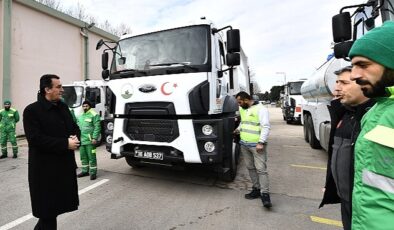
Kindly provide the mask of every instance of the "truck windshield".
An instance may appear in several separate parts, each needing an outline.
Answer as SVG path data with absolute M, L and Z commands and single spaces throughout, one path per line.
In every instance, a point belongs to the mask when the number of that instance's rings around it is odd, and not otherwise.
M 198 26 L 186 27 L 152 33 L 124 39 L 120 41 L 115 58 L 115 67 L 112 72 L 128 71 L 126 70 L 137 71 L 145 71 L 153 69 L 195 66 L 204 65 L 208 63 L 208 56 L 209 26 Z M 120 52 L 125 59 L 125 61 L 120 59 Z M 193 68 L 188 68 L 189 70 L 193 70 Z
M 290 82 L 288 86 L 289 86 L 289 89 L 290 95 L 301 95 L 301 87 L 303 83 L 304 82 Z
M 81 86 L 63 86 L 64 91 L 63 94 L 63 99 L 66 104 L 71 108 L 75 108 L 81 106 L 82 102 L 83 92 L 83 87 Z

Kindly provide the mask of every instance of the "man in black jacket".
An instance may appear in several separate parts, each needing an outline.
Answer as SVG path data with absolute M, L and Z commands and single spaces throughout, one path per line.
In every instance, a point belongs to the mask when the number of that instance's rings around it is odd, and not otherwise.
M 33 217 L 34 216 L 40 219 L 34 229 L 57 229 L 57 224 L 56 220 L 57 216 L 63 213 L 77 210 L 79 205 L 78 190 L 76 171 L 77 166 L 75 161 L 74 150 L 78 149 L 79 143 L 80 131 L 77 125 L 74 121 L 67 105 L 60 100 L 63 92 L 64 91 L 58 76 L 50 74 L 42 76 L 40 80 L 40 90 L 37 101 L 27 106 L 24 111 L 23 116 L 23 123 L 29 149 L 28 170 L 28 177 Z
M 360 131 L 360 122 L 363 116 L 373 105 L 374 101 L 365 97 L 359 85 L 355 82 L 350 80 L 351 70 L 351 65 L 335 72 L 338 76 L 336 82 L 336 99 L 331 102 L 329 108 L 331 119 L 331 128 L 328 153 L 327 175 L 324 196 L 319 208 L 326 204 L 341 203 L 341 213 L 343 226 L 345 230 L 351 229 L 351 206 L 354 171 L 354 144 Z

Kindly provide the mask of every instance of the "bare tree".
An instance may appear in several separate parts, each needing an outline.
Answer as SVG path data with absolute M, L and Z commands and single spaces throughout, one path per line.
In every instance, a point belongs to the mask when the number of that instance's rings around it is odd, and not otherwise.
M 85 7 L 78 1 L 76 11 L 76 15 L 75 15 L 79 20 L 86 21 L 86 20 L 88 17 L 88 15 L 87 15 Z
M 62 9 L 62 6 L 59 0 L 34 0 L 49 7 L 62 12 L 73 17 L 85 22 L 89 24 L 93 23 L 97 24 L 95 26 L 104 30 L 112 34 L 119 36 L 126 34 L 131 33 L 131 28 L 127 25 L 123 23 L 115 27 L 110 24 L 108 20 L 106 20 L 102 23 L 98 23 L 97 19 L 87 13 L 86 12 L 86 8 L 78 1 L 76 7 L 71 7 L 67 9 Z
M 122 23 L 117 27 L 115 29 L 115 34 L 119 36 L 122 35 L 127 34 L 131 34 L 132 30 L 131 32 L 131 28 L 127 25 L 123 23 Z
M 36 0 L 36 1 L 49 7 L 56 10 L 61 11 L 62 9 L 61 10 L 61 5 L 59 1 L 57 0 Z

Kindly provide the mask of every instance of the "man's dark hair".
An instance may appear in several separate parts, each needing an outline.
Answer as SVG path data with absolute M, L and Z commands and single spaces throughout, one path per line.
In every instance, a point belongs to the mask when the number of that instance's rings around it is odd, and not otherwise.
M 344 67 L 336 71 L 334 71 L 334 74 L 339 75 L 345 72 L 351 72 L 352 68 L 352 66 L 348 66 Z
M 52 88 L 52 79 L 60 79 L 57 75 L 51 74 L 46 74 L 42 76 L 41 76 L 40 80 L 40 84 L 39 89 L 40 89 L 39 94 L 43 96 L 45 96 L 45 87 Z
M 92 105 L 90 101 L 86 100 L 84 101 L 83 101 L 82 105 L 86 105 L 85 104 L 89 105 L 90 109 L 92 106 Z
M 240 97 L 241 100 L 246 100 L 244 99 L 252 100 L 252 98 L 249 94 L 244 91 L 240 91 L 242 92 L 237 93 L 236 98 Z

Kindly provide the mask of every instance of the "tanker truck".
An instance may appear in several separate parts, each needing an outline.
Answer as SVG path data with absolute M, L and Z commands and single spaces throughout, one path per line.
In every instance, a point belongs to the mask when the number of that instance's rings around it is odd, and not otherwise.
M 305 81 L 301 87 L 301 93 L 305 100 L 301 106 L 302 108 L 302 119 L 304 134 L 304 138 L 306 142 L 309 142 L 310 146 L 315 149 L 321 148 L 328 150 L 329 137 L 331 125 L 329 112 L 327 107 L 330 103 L 334 96 L 333 97 L 336 79 L 335 71 L 351 64 L 349 62 L 339 59 L 331 58 L 318 68 L 314 74 L 306 81 Z
M 348 57 L 349 51 L 354 41 L 373 28 L 380 25 L 387 20 L 394 20 L 394 0 L 370 0 L 363 4 L 345 6 L 340 9 L 340 13 L 332 18 L 333 38 L 335 44 L 334 49 L 334 55 L 336 59 L 332 59 L 323 64 L 301 87 L 301 92 L 306 102 L 302 105 L 303 113 L 302 121 L 304 126 L 304 139 L 309 143 L 312 148 L 321 148 L 328 150 L 329 133 L 331 127 L 330 118 L 327 106 L 333 98 L 336 76 L 333 72 L 350 64 Z
M 224 181 L 232 181 L 236 174 L 239 151 L 239 146 L 234 140 L 235 119 L 238 105 L 234 95 L 241 90 L 250 92 L 250 81 L 248 60 L 240 45 L 240 31 L 229 26 L 218 28 L 212 23 L 204 19 L 199 22 L 181 27 L 160 30 L 138 35 L 124 35 L 116 44 L 99 40 L 96 49 L 104 45 L 108 47 L 102 55 L 102 76 L 107 82 L 106 104 L 111 115 L 106 121 L 105 130 L 107 151 L 111 153 L 111 158 L 117 159 L 123 157 L 131 167 L 136 168 L 144 165 L 179 166 L 187 164 L 198 164 L 212 167 Z M 110 52 L 112 56 L 111 66 L 108 66 Z

